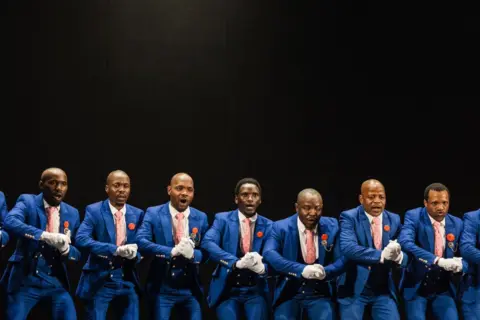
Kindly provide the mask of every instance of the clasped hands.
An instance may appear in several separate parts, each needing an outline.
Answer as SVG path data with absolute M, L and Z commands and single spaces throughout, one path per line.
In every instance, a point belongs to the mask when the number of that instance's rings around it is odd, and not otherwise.
M 182 238 L 180 242 L 172 249 L 171 254 L 172 257 L 182 255 L 186 258 L 188 259 L 192 259 L 194 255 L 194 252 L 195 244 L 191 239 L 187 238 Z
M 68 254 L 70 247 L 71 240 L 70 237 L 70 231 L 68 231 L 66 235 L 61 233 L 57 233 L 43 232 L 40 237 L 40 240 L 45 242 L 49 245 L 59 250 L 62 255 Z
M 235 266 L 239 269 L 249 269 L 254 272 L 258 274 L 263 274 L 265 271 L 265 267 L 262 261 L 263 257 L 259 254 L 256 252 L 247 252 L 241 259 L 237 261 Z
M 388 260 L 393 261 L 399 264 L 402 262 L 403 257 L 403 253 L 402 253 L 400 244 L 398 244 L 397 240 L 390 240 L 388 245 L 384 248 L 381 254 L 381 262 L 383 263 L 384 260 Z
M 452 258 L 439 258 L 437 262 L 437 265 L 447 271 L 452 271 L 455 273 L 461 272 L 463 269 L 462 258 L 460 257 L 454 257 Z
M 137 244 L 128 244 L 117 247 L 115 254 L 116 255 L 130 260 L 135 258 L 137 256 L 137 252 L 138 248 Z
M 302 276 L 306 279 L 313 279 L 322 280 L 326 277 L 326 273 L 324 268 L 322 265 L 318 264 L 314 264 L 312 265 L 308 265 L 303 269 Z

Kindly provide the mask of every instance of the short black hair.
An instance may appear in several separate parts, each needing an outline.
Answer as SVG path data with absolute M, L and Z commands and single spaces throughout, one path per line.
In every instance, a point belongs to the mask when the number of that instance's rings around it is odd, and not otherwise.
M 261 196 L 262 190 L 260 184 L 256 179 L 252 178 L 244 178 L 237 182 L 235 189 L 235 195 L 237 196 L 239 193 L 241 187 L 245 184 L 253 184 L 257 186 Z
M 428 201 L 429 194 L 430 190 L 439 192 L 443 191 L 447 191 L 449 197 L 450 199 L 450 192 L 448 188 L 443 184 L 441 183 L 433 183 L 429 185 L 428 185 L 425 190 L 424 193 L 424 200 Z

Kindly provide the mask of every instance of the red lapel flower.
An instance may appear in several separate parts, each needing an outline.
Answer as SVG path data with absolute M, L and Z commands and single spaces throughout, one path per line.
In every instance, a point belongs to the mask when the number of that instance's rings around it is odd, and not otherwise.
M 451 233 L 448 233 L 446 237 L 448 241 L 453 242 L 455 240 L 455 236 Z
M 64 221 L 64 225 L 63 223 L 64 228 L 68 228 L 69 226 L 69 222 L 68 221 Z
M 328 234 L 322 234 L 321 236 L 321 240 L 325 240 L 324 241 L 328 240 Z
M 385 225 L 384 227 L 384 231 L 389 232 L 390 230 L 390 226 L 389 225 Z
M 258 231 L 257 233 L 257 237 L 260 238 L 264 237 L 263 236 L 263 232 L 262 231 Z
M 197 234 L 198 233 L 198 229 L 199 228 L 195 227 L 192 229 L 192 233 Z
M 135 224 L 133 223 L 129 223 L 128 226 L 129 230 L 134 230 L 135 228 Z

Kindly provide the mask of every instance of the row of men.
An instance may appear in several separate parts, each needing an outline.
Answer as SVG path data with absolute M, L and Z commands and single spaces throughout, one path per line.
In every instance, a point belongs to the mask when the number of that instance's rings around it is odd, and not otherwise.
M 209 306 L 215 309 L 219 319 L 239 319 L 243 313 L 248 319 L 300 319 L 303 313 L 310 319 L 336 319 L 334 302 L 338 302 L 341 319 L 362 319 L 365 307 L 370 306 L 373 319 L 399 319 L 397 289 L 392 278 L 392 268 L 402 268 L 400 288 L 404 296 L 407 319 L 425 319 L 428 306 L 437 319 L 458 319 L 456 301 L 461 298 L 464 319 L 478 319 L 480 308 L 477 265 L 480 261 L 480 210 L 465 214 L 464 220 L 448 214 L 450 195 L 445 185 L 437 183 L 427 186 L 424 196 L 424 206 L 408 211 L 402 227 L 400 216 L 386 210 L 385 187 L 378 180 L 367 180 L 362 184 L 358 207 L 342 212 L 339 221 L 330 217 L 322 217 L 323 201 L 319 191 L 306 189 L 297 194 L 296 213 L 289 218 L 274 222 L 256 213 L 261 201 L 262 189 L 257 180 L 248 177 L 239 181 L 235 189 L 236 210 L 216 214 L 213 225 L 209 226 L 206 214 L 190 206 L 194 196 L 194 182 L 186 173 L 175 174 L 168 186 L 169 202 L 143 211 L 126 203 L 130 193 L 130 179 L 124 171 L 114 171 L 108 175 L 105 189 L 109 199 L 87 206 L 84 219 L 80 224 L 78 210 L 62 201 L 68 189 L 67 175 L 59 168 L 49 168 L 42 173 L 39 185 L 42 192 L 37 195 L 22 194 L 7 214 L 4 198 L 0 192 L 1 221 L 0 237 L 3 248 L 12 235 L 17 237 L 16 249 L 9 261 L 1 282 L 7 293 L 7 319 L 24 319 L 37 303 L 47 298 L 51 301 L 53 319 L 77 319 L 71 294 L 65 261 L 79 261 L 81 249 L 90 252 L 75 293 L 84 301 L 88 319 L 105 319 L 110 305 L 121 319 L 139 319 L 139 293 L 145 291 L 154 319 L 169 319 L 174 306 L 184 319 L 201 319 L 202 286 L 199 277 L 199 267 L 209 259 L 218 264 L 212 275 L 207 300 Z M 135 265 L 146 255 L 153 256 L 145 289 L 140 288 Z M 460 293 L 451 280 L 454 272 L 464 276 Z M 276 280 L 273 292 L 269 291 L 267 280 L 272 275 Z

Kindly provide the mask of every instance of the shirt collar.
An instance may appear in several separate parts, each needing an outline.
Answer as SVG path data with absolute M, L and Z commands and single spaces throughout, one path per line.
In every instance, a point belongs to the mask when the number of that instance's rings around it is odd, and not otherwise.
M 174 208 L 171 204 L 171 202 L 169 202 L 169 209 L 172 217 L 174 217 L 180 212 Z M 190 213 L 190 207 L 186 207 L 188 208 L 183 212 L 184 216 L 184 218 L 188 218 L 188 217 Z
M 433 224 L 437 221 L 431 217 L 428 213 L 427 211 L 427 213 L 429 218 L 433 226 Z M 440 225 L 443 227 L 445 227 L 445 216 L 441 222 L 440 220 Z
M 114 216 L 117 211 L 123 212 L 122 213 L 124 216 L 126 212 L 126 205 L 125 205 L 119 210 L 114 207 L 110 202 L 109 200 L 109 206 L 111 211 Z
M 375 217 L 369 214 L 364 210 L 364 212 L 368 219 L 370 224 L 372 224 L 372 222 Z M 378 217 L 380 218 L 380 221 L 382 224 L 383 220 L 383 211 Z
M 248 218 L 239 210 L 238 209 L 238 214 L 239 220 L 241 223 L 244 219 Z M 249 218 L 251 223 L 255 223 L 255 222 L 257 219 L 257 213 L 256 213 L 251 217 Z
M 297 217 L 297 221 L 298 227 L 300 233 L 304 234 L 306 229 L 305 225 L 303 224 L 299 218 L 300 217 Z M 313 231 L 315 235 L 318 233 L 318 223 L 317 225 Z
M 45 210 L 49 208 L 50 207 L 52 206 L 48 204 L 44 198 L 43 201 Z M 60 205 L 56 206 L 56 207 L 59 213 L 60 211 Z

